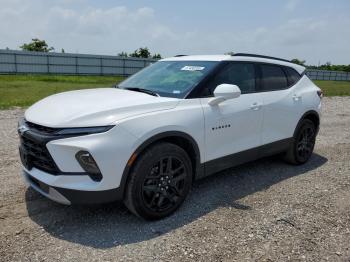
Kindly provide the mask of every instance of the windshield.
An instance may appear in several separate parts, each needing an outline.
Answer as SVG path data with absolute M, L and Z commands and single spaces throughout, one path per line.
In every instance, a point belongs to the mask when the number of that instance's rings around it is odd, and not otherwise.
M 206 76 L 219 62 L 213 61 L 159 61 L 145 68 L 127 79 L 118 85 L 119 88 L 127 89 L 130 88 L 131 90 L 142 89 L 151 91 L 161 96 L 181 98 L 184 98 L 186 94 Z

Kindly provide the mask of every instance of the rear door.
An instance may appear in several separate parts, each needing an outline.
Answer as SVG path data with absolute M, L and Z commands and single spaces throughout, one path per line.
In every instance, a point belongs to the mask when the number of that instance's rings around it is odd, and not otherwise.
M 264 117 L 262 132 L 262 144 L 267 144 L 292 137 L 296 124 L 298 121 L 302 110 L 301 103 L 301 97 L 298 93 L 298 88 L 295 83 L 298 79 L 298 73 L 292 77 L 285 67 L 273 64 L 259 64 L 259 73 L 261 77 L 261 95 L 263 99 L 264 107 L 263 111 Z
M 262 112 L 263 101 L 259 93 L 256 93 L 256 69 L 254 63 L 240 62 L 228 62 L 226 66 L 221 69 L 208 83 L 205 87 L 206 98 L 201 98 L 205 121 L 206 162 L 259 146 L 261 142 Z M 240 97 L 228 100 L 214 106 L 207 104 L 212 98 L 213 90 L 220 84 L 235 84 L 240 88 L 242 93 Z M 223 161 L 223 165 L 227 164 L 229 167 L 230 163 Z M 226 167 L 222 166 L 217 169 Z

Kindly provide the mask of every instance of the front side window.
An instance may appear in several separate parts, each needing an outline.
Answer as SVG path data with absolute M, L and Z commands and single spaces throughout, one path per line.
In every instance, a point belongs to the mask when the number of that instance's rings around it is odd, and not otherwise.
M 187 93 L 203 79 L 219 62 L 213 61 L 159 61 L 140 71 L 119 84 L 118 87 L 124 89 L 142 89 L 151 91 L 161 96 L 181 98 L 185 97 Z
M 255 65 L 248 63 L 240 63 L 234 62 L 227 65 L 217 73 L 204 89 L 204 93 L 203 96 L 212 96 L 214 90 L 218 85 L 223 84 L 230 84 L 237 85 L 240 89 L 242 94 L 252 93 L 256 91 L 255 87 L 256 83 L 255 78 Z
M 287 88 L 288 85 L 286 76 L 281 67 L 280 66 L 270 65 L 260 65 L 261 69 L 262 77 L 262 90 L 265 91 L 270 91 L 281 90 Z

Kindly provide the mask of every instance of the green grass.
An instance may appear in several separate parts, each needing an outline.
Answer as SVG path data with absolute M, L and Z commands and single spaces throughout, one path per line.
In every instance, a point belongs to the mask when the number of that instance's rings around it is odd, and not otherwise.
M 73 76 L 51 75 L 0 75 L 0 109 L 5 109 L 13 107 L 27 107 L 39 100 L 52 94 L 72 90 L 102 87 L 109 87 L 122 80 L 122 77 L 112 76 Z M 350 96 L 350 81 L 314 81 L 323 91 L 326 96 Z
M 0 75 L 0 109 L 4 109 L 14 107 L 27 107 L 39 100 L 52 94 L 72 90 L 92 88 L 103 87 L 110 87 L 123 79 L 122 77 L 112 76 L 73 76 L 51 75 Z
M 321 88 L 325 96 L 350 96 L 350 81 L 314 81 L 317 86 Z

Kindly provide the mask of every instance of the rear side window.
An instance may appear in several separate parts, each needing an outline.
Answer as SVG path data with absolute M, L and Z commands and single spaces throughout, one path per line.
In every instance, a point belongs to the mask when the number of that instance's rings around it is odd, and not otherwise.
M 288 79 L 288 86 L 292 86 L 293 85 L 297 82 L 298 82 L 301 77 L 299 73 L 295 70 L 294 69 L 289 67 L 286 67 L 284 68 L 286 73 L 287 73 Z
M 255 65 L 248 63 L 229 63 L 214 76 L 205 88 L 203 96 L 208 96 L 212 95 L 214 90 L 218 85 L 223 84 L 233 84 L 238 86 L 241 90 L 241 94 L 251 93 L 256 91 L 255 87 L 256 83 L 255 78 Z
M 280 66 L 270 65 L 260 65 L 261 69 L 262 77 L 262 91 L 272 91 L 286 89 L 288 86 L 287 78 L 283 70 Z

